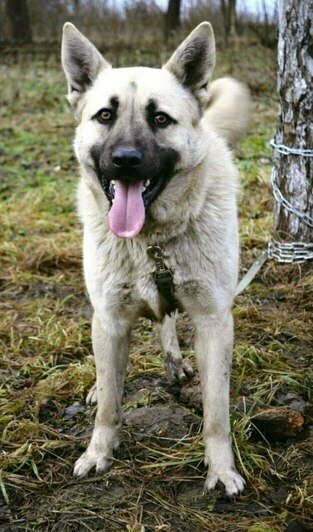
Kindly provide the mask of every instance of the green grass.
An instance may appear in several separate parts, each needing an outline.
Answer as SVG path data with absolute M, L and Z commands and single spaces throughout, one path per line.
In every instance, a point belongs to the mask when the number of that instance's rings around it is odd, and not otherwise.
M 72 480 L 73 463 L 84 448 L 91 431 L 95 408 L 79 408 L 94 379 L 90 334 L 90 310 L 84 289 L 81 270 L 81 231 L 75 214 L 75 195 L 77 167 L 72 151 L 74 123 L 64 97 L 65 85 L 60 67 L 53 59 L 43 63 L 26 60 L 19 64 L 0 65 L 0 215 L 1 231 L 0 254 L 0 349 L 1 357 L 0 420 L 2 452 L 0 456 L 0 490 L 4 499 L 0 514 L 6 530 L 14 523 L 14 530 L 42 530 L 215 531 L 282 532 L 290 520 L 297 519 L 308 524 L 312 511 L 312 442 L 308 437 L 313 377 L 309 367 L 312 342 L 312 273 L 304 266 L 282 266 L 268 261 L 248 289 L 237 298 L 234 310 L 236 333 L 232 379 L 232 418 L 234 446 L 239 467 L 247 479 L 247 490 L 237 501 L 226 501 L 220 491 L 204 496 L 202 492 L 205 473 L 198 404 L 192 400 L 182 403 L 182 396 L 171 394 L 164 379 L 163 362 L 153 325 L 141 320 L 133 334 L 131 360 L 124 402 L 126 423 L 123 429 L 123 441 L 113 469 L 104 477 L 93 476 L 81 482 Z M 275 91 L 275 54 L 256 46 L 238 42 L 235 50 L 218 53 L 218 75 L 232 74 L 248 82 L 253 92 L 254 104 L 251 130 L 236 152 L 242 187 L 239 206 L 243 273 L 264 248 L 271 235 L 273 201 L 269 183 L 271 151 L 268 142 L 275 129 L 277 106 Z M 305 406 L 306 431 L 297 438 L 271 443 L 261 434 L 255 435 L 254 415 L 258 408 L 284 403 L 289 394 Z M 178 321 L 183 354 L 194 364 L 192 352 L 192 331 L 186 317 Z M 139 51 L 132 57 L 125 52 L 118 60 L 121 65 L 133 63 L 158 64 L 161 53 L 146 54 Z M 166 408 L 169 424 L 156 431 L 143 412 L 159 412 Z M 139 408 L 143 409 L 141 429 L 134 427 L 127 416 Z M 189 432 L 180 432 L 180 416 L 186 416 Z M 244 400 L 249 405 L 245 412 L 240 407 Z

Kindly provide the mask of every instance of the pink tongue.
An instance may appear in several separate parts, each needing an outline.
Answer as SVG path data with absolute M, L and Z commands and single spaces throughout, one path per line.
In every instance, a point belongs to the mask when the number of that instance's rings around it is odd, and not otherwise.
M 143 182 L 129 183 L 125 181 L 116 180 L 115 183 L 115 195 L 113 203 L 108 215 L 109 225 L 110 229 L 117 237 L 134 238 L 141 230 L 145 220 L 145 209 L 142 195 L 143 187 Z

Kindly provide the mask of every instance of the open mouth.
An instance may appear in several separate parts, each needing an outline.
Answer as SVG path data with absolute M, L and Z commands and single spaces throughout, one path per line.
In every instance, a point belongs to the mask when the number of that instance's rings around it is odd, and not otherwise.
M 111 204 L 108 216 L 109 226 L 112 232 L 117 236 L 121 238 L 133 238 L 138 235 L 144 225 L 147 208 L 156 197 L 162 188 L 162 179 L 156 177 L 151 180 L 133 181 L 120 179 L 116 180 L 105 180 L 103 188 Z
M 151 180 L 141 181 L 143 184 L 142 194 L 145 207 L 146 209 L 153 201 L 157 195 L 160 191 L 162 187 L 162 178 L 161 181 L 158 177 Z M 105 190 L 107 196 L 111 204 L 114 202 L 115 194 L 115 190 L 116 180 L 111 180 L 106 183 Z M 120 180 L 123 181 L 125 180 Z
M 133 238 L 138 235 L 144 225 L 146 212 L 147 207 L 151 204 L 163 187 L 163 180 L 158 177 L 156 177 L 151 180 L 139 181 L 132 181 L 120 179 L 116 180 L 106 180 L 103 183 L 104 190 L 111 204 L 108 216 L 110 229 L 117 236 L 121 238 Z

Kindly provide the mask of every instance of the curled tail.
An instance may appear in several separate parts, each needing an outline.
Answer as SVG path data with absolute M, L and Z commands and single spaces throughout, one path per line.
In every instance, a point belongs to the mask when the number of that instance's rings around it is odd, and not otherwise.
M 250 94 L 248 88 L 243 84 L 229 77 L 223 77 L 211 83 L 210 90 L 210 96 L 207 108 L 204 115 L 204 119 L 209 122 L 220 135 L 232 146 L 241 138 L 248 128 L 251 104 Z

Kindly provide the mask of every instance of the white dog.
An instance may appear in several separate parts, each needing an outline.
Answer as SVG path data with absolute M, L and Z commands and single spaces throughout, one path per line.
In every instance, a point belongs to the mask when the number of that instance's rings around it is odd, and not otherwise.
M 249 102 L 247 88 L 226 77 L 209 85 L 215 62 L 215 43 L 211 24 L 203 22 L 189 35 L 161 70 L 141 67 L 112 69 L 92 44 L 69 22 L 64 27 L 62 61 L 68 83 L 68 98 L 79 122 L 76 133 L 75 150 L 81 170 L 78 198 L 79 212 L 84 228 L 84 270 L 86 284 L 94 310 L 92 333 L 97 379 L 88 399 L 99 403 L 90 445 L 76 463 L 74 474 L 82 478 L 95 466 L 97 472 L 105 472 L 111 464 L 113 451 L 118 444 L 118 430 L 121 423 L 121 408 L 131 329 L 138 316 L 148 316 L 158 322 L 169 377 L 180 381 L 193 372 L 181 357 L 175 329 L 175 308 L 183 308 L 189 315 L 195 328 L 195 351 L 201 382 L 204 417 L 205 462 L 208 466 L 206 489 L 213 489 L 219 479 L 224 485 L 229 496 L 243 491 L 244 481 L 234 467 L 229 420 L 229 383 L 233 341 L 233 321 L 231 311 L 237 280 L 238 258 L 238 239 L 236 206 L 237 176 L 229 147 L 246 130 Z

